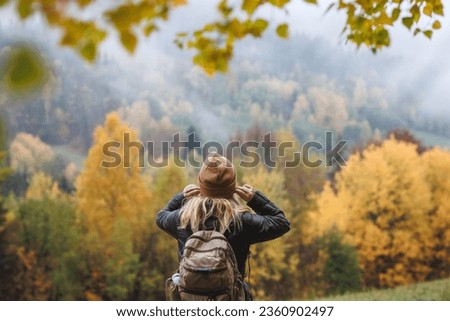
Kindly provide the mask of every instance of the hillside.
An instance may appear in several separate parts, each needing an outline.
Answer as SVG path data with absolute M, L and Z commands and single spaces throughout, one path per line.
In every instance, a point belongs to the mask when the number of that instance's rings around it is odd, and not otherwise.
M 442 280 L 437 280 L 428 282 L 418 283 L 413 285 L 403 286 L 391 289 L 379 290 L 372 290 L 363 292 L 346 294 L 344 295 L 322 298 L 319 300 L 342 301 L 450 301 L 450 279 L 444 279 Z

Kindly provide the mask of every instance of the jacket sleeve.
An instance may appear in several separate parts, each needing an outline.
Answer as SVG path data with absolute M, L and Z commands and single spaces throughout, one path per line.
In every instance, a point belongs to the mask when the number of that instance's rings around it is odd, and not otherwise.
M 244 230 L 250 243 L 256 243 L 271 240 L 282 236 L 290 230 L 290 223 L 286 218 L 282 210 L 280 209 L 267 198 L 263 193 L 256 191 L 254 197 L 246 204 L 254 210 L 256 214 L 246 213 L 242 217 L 244 226 Z
M 183 206 L 184 197 L 183 193 L 179 193 L 174 196 L 164 208 L 160 210 L 157 214 L 156 222 L 159 228 L 163 230 L 173 237 L 177 239 L 177 232 L 179 213 L 179 209 Z

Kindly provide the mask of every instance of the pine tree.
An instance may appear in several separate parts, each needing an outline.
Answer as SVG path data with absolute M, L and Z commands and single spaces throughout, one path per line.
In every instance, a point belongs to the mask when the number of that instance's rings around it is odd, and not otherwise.
M 331 230 L 325 237 L 325 250 L 327 257 L 323 270 L 323 278 L 326 283 L 326 289 L 328 294 L 343 294 L 350 291 L 360 290 L 361 284 L 361 272 L 358 263 L 355 249 L 351 246 L 343 242 L 343 239 L 339 232 L 335 230 Z

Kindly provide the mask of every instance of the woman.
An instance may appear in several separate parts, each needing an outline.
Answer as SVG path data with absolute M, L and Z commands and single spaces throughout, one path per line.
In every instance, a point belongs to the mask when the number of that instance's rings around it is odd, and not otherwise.
M 181 259 L 186 241 L 190 235 L 200 230 L 209 230 L 213 229 L 223 234 L 230 244 L 234 252 L 240 274 L 244 275 L 245 263 L 249 253 L 250 244 L 267 241 L 277 238 L 289 231 L 290 225 L 283 212 L 265 196 L 261 192 L 255 191 L 250 185 L 236 186 L 236 171 L 231 162 L 224 157 L 216 153 L 211 153 L 206 159 L 200 170 L 198 178 L 199 186 L 193 184 L 186 186 L 182 192 L 175 195 L 165 208 L 160 211 L 157 216 L 157 225 L 178 241 L 178 255 Z M 248 207 L 241 206 L 236 194 L 246 202 Z M 248 289 L 245 284 L 246 299 L 251 299 Z

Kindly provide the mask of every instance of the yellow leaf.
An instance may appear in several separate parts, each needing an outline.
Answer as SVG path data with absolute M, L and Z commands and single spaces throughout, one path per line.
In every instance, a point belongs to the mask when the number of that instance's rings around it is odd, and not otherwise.
M 389 17 L 386 13 L 382 12 L 378 18 L 376 19 L 376 23 L 380 25 L 392 25 L 393 23 L 393 18 Z
M 187 4 L 187 0 L 172 0 L 173 5 L 175 6 L 179 6 Z
M 441 23 L 439 21 L 435 21 L 432 26 L 434 30 L 435 28 L 436 30 L 441 28 Z
M 158 30 L 157 26 L 152 23 L 151 23 L 147 25 L 143 30 L 144 35 L 147 36 L 151 35 L 153 32 Z
M 287 24 L 285 22 L 284 24 L 280 24 L 276 29 L 276 32 L 279 37 L 286 39 L 289 37 L 289 28 Z
M 137 39 L 135 35 L 131 32 L 128 30 L 124 30 L 126 31 L 122 31 L 120 35 L 120 39 L 124 47 L 131 53 L 133 53 L 137 45 Z
M 83 57 L 84 58 L 89 61 L 92 62 L 95 60 L 97 51 L 96 44 L 92 42 L 89 42 L 81 48 L 80 52 Z
M 259 0 L 244 0 L 242 3 L 242 7 L 241 5 L 242 10 L 246 11 L 249 15 L 253 14 L 257 7 L 261 5 L 261 1 Z
M 427 30 L 422 33 L 428 38 L 431 39 L 432 37 L 433 31 L 431 30 Z
M 91 0 L 79 0 L 77 1 L 79 6 L 82 8 L 86 7 L 88 5 L 93 1 Z
M 423 13 L 426 15 L 431 17 L 433 10 L 433 5 L 431 3 L 427 3 L 423 9 Z

